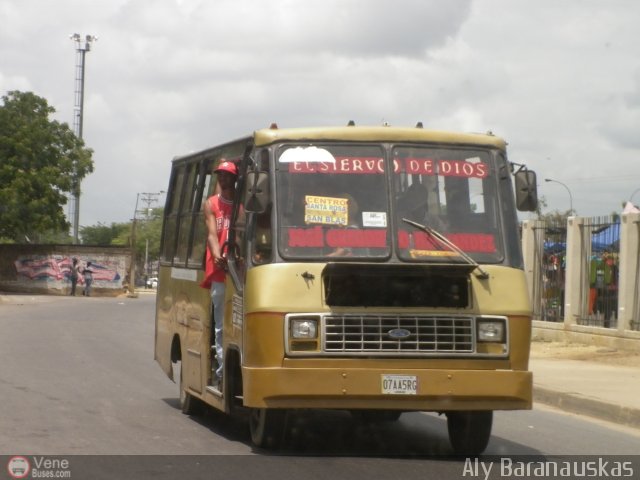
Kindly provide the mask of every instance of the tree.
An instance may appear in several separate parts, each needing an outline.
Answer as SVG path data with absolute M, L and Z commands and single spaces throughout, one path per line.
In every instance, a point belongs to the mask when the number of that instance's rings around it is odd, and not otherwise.
M 80 235 L 82 239 L 82 243 L 86 245 L 115 245 L 114 240 L 122 236 L 126 237 L 129 233 L 131 229 L 130 223 L 113 223 L 109 226 L 99 222 L 97 225 L 91 226 L 84 226 L 80 227 Z
M 84 142 L 74 134 L 66 123 L 50 120 L 49 116 L 55 112 L 55 108 L 49 106 L 46 100 L 30 92 L 10 91 L 2 100 L 0 107 L 0 236 L 22 243 L 29 240 L 35 242 L 39 241 L 41 235 L 69 230 L 63 208 L 67 201 L 67 194 L 77 192 L 81 180 L 93 171 L 92 150 L 84 147 Z
M 160 245 L 162 230 L 163 212 L 164 208 L 153 208 L 147 212 L 146 216 L 136 220 L 135 244 L 136 266 L 137 271 L 140 275 L 144 273 L 143 268 L 146 256 L 150 264 L 158 260 L 160 255 Z M 128 222 L 127 229 L 123 229 L 118 237 L 113 239 L 112 244 L 131 246 L 132 224 Z
M 147 211 L 144 217 L 137 217 L 136 222 L 135 243 L 136 269 L 139 274 L 144 274 L 143 266 L 146 256 L 150 264 L 159 260 L 164 208 L 154 208 Z M 93 226 L 84 226 L 79 229 L 83 245 L 113 245 L 130 247 L 133 230 L 132 222 L 113 223 L 109 226 L 101 223 Z

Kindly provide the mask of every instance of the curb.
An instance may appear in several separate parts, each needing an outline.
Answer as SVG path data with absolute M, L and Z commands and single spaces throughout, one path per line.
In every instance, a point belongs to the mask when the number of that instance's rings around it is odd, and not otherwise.
M 76 298 L 76 299 L 83 298 L 80 294 L 75 297 L 67 295 L 25 294 L 6 294 L 0 293 L 0 305 L 13 306 L 29 305 L 65 301 L 70 301 Z M 111 298 L 115 299 L 120 298 L 136 298 L 140 295 L 153 295 L 157 294 L 156 290 L 147 290 L 141 289 L 134 292 L 136 293 L 135 297 L 123 294 L 116 296 L 104 296 L 94 295 L 90 298 Z
M 640 428 L 640 409 L 613 404 L 586 397 L 578 393 L 571 393 L 561 392 L 534 385 L 533 398 L 534 402 L 537 402 L 555 407 L 568 412 L 580 414 L 607 421 L 636 428 Z
M 0 294 L 0 305 L 14 306 L 31 305 L 71 300 L 74 297 L 59 295 L 12 295 Z

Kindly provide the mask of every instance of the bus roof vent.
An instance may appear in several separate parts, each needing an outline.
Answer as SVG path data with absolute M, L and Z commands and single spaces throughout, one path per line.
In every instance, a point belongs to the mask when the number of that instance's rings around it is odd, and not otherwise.
M 347 126 L 355 126 L 355 121 L 353 120 L 349 120 Z
M 423 127 L 423 123 L 420 121 L 418 121 L 416 125 L 416 128 L 418 128 L 422 129 Z
M 272 129 L 278 129 L 278 127 L 277 123 L 273 122 L 273 124 L 272 122 L 269 128 Z

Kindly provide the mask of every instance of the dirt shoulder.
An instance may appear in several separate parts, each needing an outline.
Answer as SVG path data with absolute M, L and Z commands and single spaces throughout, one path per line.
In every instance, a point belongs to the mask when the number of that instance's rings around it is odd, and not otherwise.
M 583 344 L 558 342 L 533 341 L 531 345 L 531 358 L 550 358 L 591 361 L 613 365 L 636 367 L 640 368 L 640 352 L 636 352 Z

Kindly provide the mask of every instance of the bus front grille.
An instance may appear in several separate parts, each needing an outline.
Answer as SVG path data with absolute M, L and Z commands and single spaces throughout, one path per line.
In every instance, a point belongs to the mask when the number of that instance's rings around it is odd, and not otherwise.
M 434 353 L 449 354 L 471 353 L 475 352 L 474 316 L 440 316 L 354 315 L 329 315 L 324 318 L 324 343 L 323 350 L 327 353 L 358 354 L 401 354 L 405 355 Z

